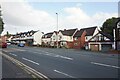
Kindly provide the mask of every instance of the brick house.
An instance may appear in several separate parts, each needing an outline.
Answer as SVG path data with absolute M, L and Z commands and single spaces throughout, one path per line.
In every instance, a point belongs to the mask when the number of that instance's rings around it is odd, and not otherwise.
M 93 27 L 83 28 L 77 31 L 74 36 L 74 47 L 72 48 L 79 48 L 77 49 L 84 48 L 88 48 L 88 45 L 85 44 L 88 42 L 89 38 L 90 39 L 95 35 L 98 33 L 99 28 L 97 26 Z
M 83 48 L 85 43 L 85 38 L 86 32 L 82 29 L 80 30 L 78 30 L 73 37 L 74 39 L 73 44 L 73 48 L 78 49 Z
M 7 36 L 0 36 L 0 42 L 6 42 L 7 40 Z
M 59 30 L 58 35 L 58 37 L 59 47 L 72 48 L 73 48 L 73 37 L 77 31 L 79 29 L 67 29 L 69 30 L 63 29 L 65 30 Z

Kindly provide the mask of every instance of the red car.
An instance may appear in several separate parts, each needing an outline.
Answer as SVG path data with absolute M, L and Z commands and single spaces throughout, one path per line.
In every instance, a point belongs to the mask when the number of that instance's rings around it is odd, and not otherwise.
M 2 48 L 7 48 L 7 43 L 6 42 L 2 42 Z

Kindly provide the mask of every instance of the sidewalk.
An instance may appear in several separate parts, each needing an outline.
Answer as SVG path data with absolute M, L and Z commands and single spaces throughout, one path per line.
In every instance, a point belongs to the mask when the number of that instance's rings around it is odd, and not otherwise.
M 17 78 L 33 78 L 33 77 L 19 67 L 15 64 L 7 59 L 3 57 L 2 57 L 1 53 L 2 55 L 2 51 L 0 48 L 0 80 L 4 78 L 5 79 L 14 78 L 12 79 Z
M 2 54 L 2 49 L 0 47 L 0 80 L 2 79 L 2 57 L 1 52 Z

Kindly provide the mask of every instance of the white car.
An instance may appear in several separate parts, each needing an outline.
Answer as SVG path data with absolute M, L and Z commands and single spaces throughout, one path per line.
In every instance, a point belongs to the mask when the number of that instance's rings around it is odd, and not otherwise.
M 8 42 L 7 41 L 7 45 L 10 45 L 12 43 Z

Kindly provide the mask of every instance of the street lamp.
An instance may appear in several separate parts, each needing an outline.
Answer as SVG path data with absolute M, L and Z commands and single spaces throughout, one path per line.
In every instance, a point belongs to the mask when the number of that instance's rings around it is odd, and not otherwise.
M 57 49 L 58 47 L 58 13 L 56 13 L 57 17 Z

